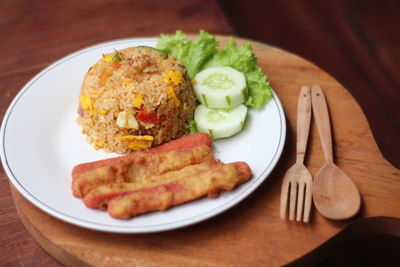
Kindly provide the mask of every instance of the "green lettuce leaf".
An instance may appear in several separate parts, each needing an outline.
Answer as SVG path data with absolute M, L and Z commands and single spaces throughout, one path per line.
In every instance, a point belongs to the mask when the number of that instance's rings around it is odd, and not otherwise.
M 263 107 L 268 100 L 272 97 L 272 89 L 267 79 L 267 76 L 263 73 L 261 68 L 258 65 L 253 71 L 245 73 L 247 85 L 248 85 L 248 94 L 249 96 L 245 103 L 246 106 L 252 107 L 259 108 Z
M 171 35 L 161 34 L 161 35 L 157 44 L 157 48 L 166 52 L 171 55 L 175 57 L 182 62 L 185 67 L 187 71 L 189 76 L 193 78 L 197 73 L 201 71 L 204 63 L 215 51 L 218 44 L 217 39 L 213 36 L 209 34 L 204 31 L 200 31 L 199 36 L 194 40 L 189 40 L 185 34 L 181 31 L 176 31 L 175 35 Z
M 230 41 L 221 48 L 216 50 L 213 55 L 206 63 L 204 67 L 205 68 L 223 66 L 229 66 L 236 69 L 241 72 L 246 73 L 252 71 L 256 66 L 256 59 L 252 51 L 251 45 L 248 42 L 237 48 L 237 43 L 235 39 L 230 39 Z
M 219 42 L 215 37 L 202 30 L 201 30 L 198 37 L 194 40 L 189 40 L 185 34 L 181 31 L 177 31 L 174 35 L 161 34 L 156 47 L 175 57 L 182 62 L 191 78 L 204 69 L 211 67 L 228 66 L 236 69 L 245 75 L 248 89 L 248 98 L 245 103 L 248 107 L 262 108 L 272 95 L 272 90 L 265 74 L 263 74 L 262 70 L 257 64 L 257 60 L 254 54 L 250 42 L 237 47 L 237 40 L 231 39 L 221 48 L 217 48 Z

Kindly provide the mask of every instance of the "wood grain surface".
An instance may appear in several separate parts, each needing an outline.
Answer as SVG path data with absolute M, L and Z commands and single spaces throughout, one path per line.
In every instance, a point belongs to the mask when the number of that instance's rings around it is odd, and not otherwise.
M 378 143 L 386 155 L 392 153 L 395 146 L 385 145 L 399 136 L 385 127 L 395 114 L 386 103 L 396 103 L 399 93 L 393 93 L 393 84 L 399 84 L 396 79 L 398 42 L 395 36 L 397 12 L 395 1 L 367 1 L 357 9 L 357 4 L 350 6 L 350 10 L 342 7 L 345 1 L 334 1 L 326 16 L 321 13 L 321 4 L 314 5 L 311 0 L 301 4 L 296 2 L 289 5 L 283 1 L 275 1 L 268 8 L 268 17 L 254 12 L 266 9 L 251 5 L 252 1 L 244 1 L 253 12 L 244 9 L 237 13 L 239 24 L 228 21 L 224 12 L 214 1 L 190 0 L 159 1 L 153 0 L 82 1 L 72 0 L 66 1 L 0 0 L 0 54 L 3 62 L 0 66 L 0 115 L 4 114 L 8 106 L 21 87 L 41 70 L 56 60 L 76 50 L 99 42 L 128 37 L 156 36 L 161 32 L 174 32 L 177 28 L 189 32 L 196 32 L 201 28 L 213 33 L 238 34 L 281 46 L 306 56 L 331 72 L 351 89 L 351 93 L 362 103 L 377 137 L 388 138 L 387 143 Z M 130 244 L 136 242 L 142 247 L 136 250 L 148 258 L 156 251 L 170 252 L 168 259 L 182 259 L 198 251 L 200 256 L 210 250 L 211 256 L 204 259 L 206 263 L 213 262 L 213 258 L 222 262 L 224 255 L 217 255 L 220 251 L 210 249 L 210 245 L 234 247 L 237 242 L 243 242 L 243 237 L 235 233 L 238 229 L 253 236 L 261 229 L 266 221 L 278 224 L 279 215 L 268 217 L 278 205 L 272 194 L 277 193 L 284 172 L 294 161 L 294 145 L 289 142 L 284 151 L 285 163 L 280 163 L 268 181 L 254 195 L 234 209 L 208 222 L 175 232 L 149 236 L 124 236 L 102 235 L 109 243 Z M 362 211 L 362 216 L 380 215 L 399 216 L 388 212 L 386 206 L 391 207 L 399 202 L 398 191 L 399 172 L 382 158 L 374 142 L 369 128 L 352 128 L 358 125 L 367 125 L 365 117 L 348 92 L 329 76 L 307 63 L 311 69 L 300 67 L 304 74 L 317 74 L 328 81 L 326 85 L 334 85 L 328 96 L 328 102 L 334 100 L 337 93 L 343 101 L 335 111 L 334 126 L 335 153 L 339 152 L 339 166 L 346 166 L 345 171 L 352 170 L 349 174 L 358 176 L 357 183 L 367 200 Z M 35 240 L 43 243 L 50 237 L 57 236 L 57 231 L 62 230 L 61 238 L 71 233 L 82 234 L 82 238 L 94 245 L 99 240 L 98 233 L 68 226 L 39 211 L 15 193 L 15 201 L 21 211 L 21 217 L 35 239 L 27 232 L 16 211 L 5 172 L 0 170 L 0 266 L 61 266 L 58 262 L 41 248 Z M 297 97 L 292 92 L 300 84 L 310 84 L 316 81 L 309 76 L 293 78 L 285 75 L 285 67 L 281 64 L 291 55 L 286 55 L 265 70 L 270 76 L 284 77 L 274 81 L 274 86 L 283 100 L 288 121 L 288 140 L 294 140 L 294 126 L 295 110 L 287 107 L 295 105 Z M 318 244 L 350 222 L 338 223 L 326 222 L 313 212 L 313 224 L 308 227 L 284 223 L 284 231 L 291 234 L 301 232 L 306 236 L 322 223 L 329 224 L 321 236 L 307 237 Z M 259 259 L 280 250 L 286 251 L 286 247 L 276 246 L 271 242 L 282 234 L 272 230 L 260 231 L 260 243 L 244 245 L 244 249 L 253 247 Z M 82 263 L 74 256 L 70 256 L 69 250 L 80 250 L 80 246 L 61 251 L 57 243 L 47 242 L 47 250 L 61 262 Z M 318 156 L 320 152 L 315 128 L 309 142 L 315 153 L 306 162 L 315 172 L 323 162 Z M 358 17 L 355 32 L 345 26 L 354 10 Z M 113 251 L 107 251 L 103 244 L 96 255 L 106 263 Z M 342 115 L 347 112 L 356 112 L 355 121 L 342 121 L 336 115 Z M 35 235 L 35 226 L 44 224 L 48 236 Z M 185 243 L 170 245 L 168 241 L 174 238 L 176 233 Z M 374 107 L 382 108 L 386 115 L 380 118 L 377 114 L 373 114 Z M 289 261 L 298 252 L 288 247 L 286 256 Z M 70 238 L 63 242 L 73 247 L 78 239 Z M 325 42 L 315 47 L 312 40 L 321 37 Z M 37 214 L 35 221 L 26 220 L 30 213 Z M 233 248 L 227 257 L 238 254 L 238 248 Z M 279 90 L 283 84 L 291 85 L 290 90 Z M 160 258 L 161 266 L 175 263 L 162 261 L 166 256 Z M 199 240 L 195 237 L 198 233 L 209 240 Z M 253 217 L 256 210 L 263 210 L 262 214 Z M 252 217 L 255 223 L 250 229 L 249 221 Z M 370 84 L 367 77 L 373 77 L 375 82 Z M 221 227 L 214 236 L 217 223 Z M 323 24 L 314 23 L 322 17 Z M 255 26 L 254 19 L 263 21 Z M 54 227 L 49 227 L 47 222 L 54 223 Z M 389 192 L 387 197 L 377 197 Z M 371 86 L 380 89 L 371 91 Z M 225 232 L 224 225 L 230 226 Z
M 25 84 L 36 74 L 56 60 L 79 49 L 101 42 L 122 38 L 148 36 L 157 36 L 162 32 L 171 33 L 178 29 L 188 32 L 196 33 L 201 28 L 214 33 L 234 34 L 234 31 L 219 8 L 213 1 L 193 0 L 169 0 L 165 1 L 149 0 L 118 0 L 114 1 L 100 0 L 89 0 L 85 1 L 71 0 L 52 1 L 48 0 L 39 1 L 27 0 L 5 0 L 0 2 L 0 33 L 2 37 L 0 43 L 0 54 L 4 64 L 0 64 L 0 94 L 0 113 L 2 119 L 6 110 L 14 97 Z M 59 266 L 61 265 L 42 249 L 26 230 L 17 214 L 13 201 L 7 177 L 1 167 L 0 174 L 0 246 L 0 266 Z
M 331 1 L 328 7 L 324 1 L 314 0 L 270 0 L 266 1 L 250 0 L 218 0 L 235 30 L 238 35 L 247 38 L 258 40 L 278 46 L 295 53 L 301 55 L 332 75 L 336 79 L 352 94 L 361 106 L 367 118 L 377 142 L 385 158 L 400 169 L 400 142 L 394 142 L 400 134 L 400 111 L 398 107 L 400 102 L 400 76 L 398 70 L 400 66 L 400 35 L 398 31 L 400 24 L 398 16 L 400 12 L 400 0 L 339 0 Z
M 334 79 L 314 65 L 301 58 L 279 49 L 253 42 L 253 47 L 263 70 L 268 74 L 272 85 L 280 98 L 287 116 L 288 130 L 286 147 L 281 159 L 272 174 L 252 195 L 235 207 L 226 212 L 207 221 L 177 230 L 159 233 L 139 235 L 123 235 L 98 232 L 76 227 L 60 221 L 40 211 L 14 191 L 14 198 L 18 211 L 27 229 L 44 248 L 59 261 L 68 266 L 85 263 L 90 265 L 113 266 L 119 265 L 172 266 L 244 266 L 281 265 L 292 261 L 310 251 L 334 235 L 352 221 L 336 222 L 326 220 L 314 210 L 309 225 L 279 220 L 279 210 L 280 188 L 283 174 L 295 161 L 295 144 L 296 106 L 301 85 L 319 83 L 326 96 L 331 115 L 335 162 L 349 175 L 358 186 L 363 197 L 363 208 L 357 218 L 376 216 L 396 216 L 399 209 L 400 186 L 398 182 L 400 172 L 383 159 L 374 141 L 366 119 L 359 106 L 345 89 Z M 312 125 L 309 152 L 306 163 L 313 176 L 325 160 L 315 128 Z

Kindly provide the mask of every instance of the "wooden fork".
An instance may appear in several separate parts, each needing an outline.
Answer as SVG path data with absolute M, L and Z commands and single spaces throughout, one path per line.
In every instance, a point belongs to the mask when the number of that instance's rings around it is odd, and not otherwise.
M 287 211 L 288 201 L 289 199 L 289 220 L 293 222 L 296 213 L 296 221 L 308 222 L 312 205 L 312 185 L 313 181 L 310 173 L 304 165 L 304 160 L 309 132 L 311 116 L 311 90 L 309 86 L 303 86 L 300 92 L 297 109 L 297 131 L 296 154 L 296 162 L 285 174 L 283 181 L 281 192 L 280 215 L 281 219 L 285 219 Z

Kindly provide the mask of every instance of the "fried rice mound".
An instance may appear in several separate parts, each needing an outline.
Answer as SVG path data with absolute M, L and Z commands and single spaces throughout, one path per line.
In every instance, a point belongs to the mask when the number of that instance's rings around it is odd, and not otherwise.
M 94 65 L 89 69 L 84 78 L 80 93 L 77 122 L 81 127 L 83 133 L 87 135 L 87 141 L 92 144 L 95 149 L 103 149 L 107 152 L 115 152 L 121 154 L 152 147 L 180 137 L 188 133 L 188 121 L 192 120 L 196 103 L 195 95 L 190 80 L 183 65 L 174 58 L 158 50 L 147 47 L 133 47 L 106 54 Z

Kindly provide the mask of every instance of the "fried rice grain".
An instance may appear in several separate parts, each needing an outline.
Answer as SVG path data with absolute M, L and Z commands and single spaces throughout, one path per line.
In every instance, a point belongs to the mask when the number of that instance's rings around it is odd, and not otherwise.
M 133 47 L 106 54 L 93 66 L 89 70 L 84 78 L 80 93 L 78 112 L 79 116 L 77 120 L 81 127 L 83 133 L 87 135 L 87 141 L 92 144 L 95 149 L 103 149 L 107 152 L 114 152 L 123 154 L 161 144 L 185 135 L 188 131 L 188 121 L 193 119 L 194 110 L 196 105 L 196 101 L 190 80 L 183 65 L 174 58 L 158 50 L 145 47 Z

